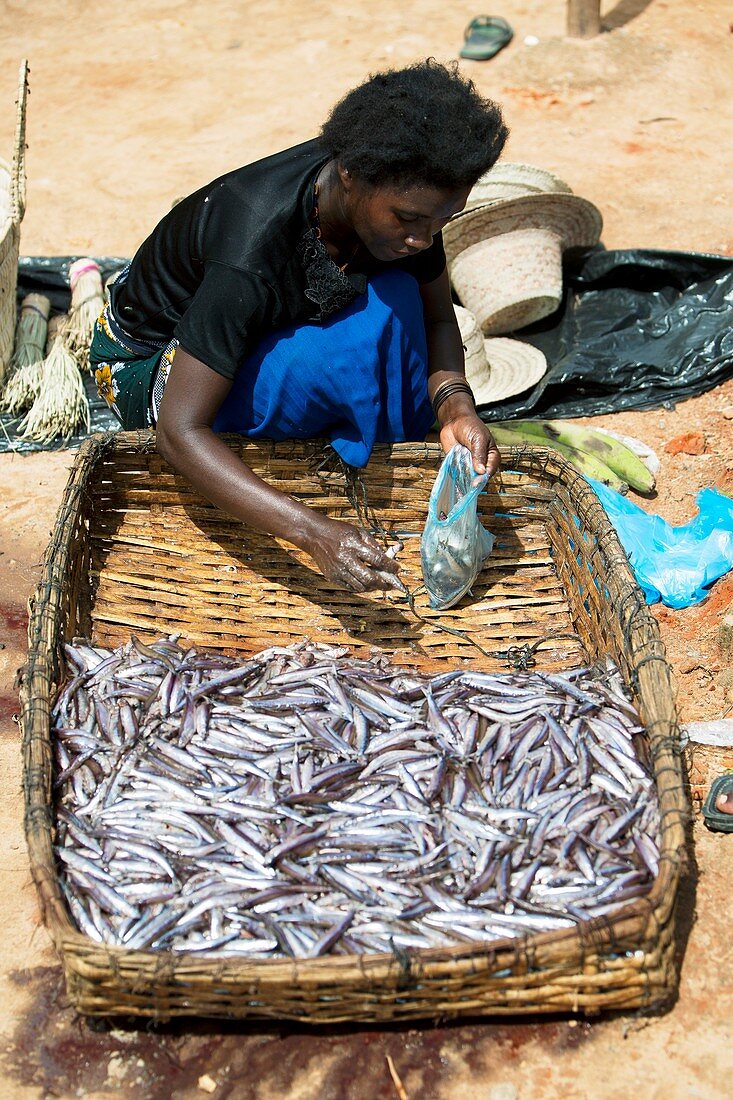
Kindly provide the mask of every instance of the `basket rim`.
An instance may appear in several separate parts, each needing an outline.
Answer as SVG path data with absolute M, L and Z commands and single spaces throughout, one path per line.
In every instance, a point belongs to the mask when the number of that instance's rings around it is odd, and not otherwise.
M 29 64 L 27 59 L 23 59 L 20 63 L 18 75 L 18 84 L 16 98 L 16 120 L 10 185 L 11 215 L 14 222 L 19 225 L 25 213 L 26 197 L 26 125 L 27 103 L 29 92 Z
M 100 945 L 77 929 L 62 898 L 51 842 L 52 815 L 46 782 L 35 761 L 34 742 L 45 740 L 50 745 L 50 711 L 53 659 L 59 625 L 57 618 L 69 551 L 62 538 L 78 515 L 87 474 L 110 452 L 147 454 L 155 450 L 155 432 L 103 433 L 85 439 L 72 465 L 44 562 L 43 574 L 31 604 L 28 632 L 28 662 L 21 671 L 21 720 L 24 756 L 25 824 L 31 867 L 49 932 L 69 972 L 82 956 L 89 967 L 137 968 L 153 977 L 164 963 L 175 970 L 176 979 L 189 982 L 209 966 L 233 981 L 257 978 L 261 991 L 282 980 L 319 984 L 329 973 L 343 978 L 373 972 L 384 975 L 395 970 L 395 957 L 384 953 L 304 959 L 246 959 L 234 956 L 145 951 L 133 952 L 121 945 Z M 660 803 L 660 868 L 649 893 L 624 905 L 616 914 L 588 925 L 519 937 L 410 952 L 414 964 L 424 978 L 444 966 L 483 966 L 488 958 L 497 960 L 499 970 L 523 957 L 532 959 L 533 968 L 551 962 L 558 946 L 564 948 L 563 958 L 583 962 L 627 940 L 633 950 L 646 949 L 653 931 L 664 924 L 673 908 L 684 850 L 687 809 L 683 793 L 680 756 L 675 750 L 678 730 L 671 678 L 657 624 L 643 598 L 617 536 L 592 487 L 564 458 L 546 447 L 500 447 L 505 468 L 524 473 L 553 469 L 579 515 L 595 529 L 598 542 L 617 568 L 614 593 L 629 616 L 630 631 L 647 630 L 653 644 L 637 670 L 639 699 L 651 686 L 670 689 L 669 710 L 649 726 L 642 714 L 652 750 L 652 766 Z M 375 453 L 391 459 L 435 459 L 443 454 L 438 443 L 404 443 L 375 447 Z M 303 451 L 303 444 L 256 442 L 229 436 L 229 444 L 289 458 Z

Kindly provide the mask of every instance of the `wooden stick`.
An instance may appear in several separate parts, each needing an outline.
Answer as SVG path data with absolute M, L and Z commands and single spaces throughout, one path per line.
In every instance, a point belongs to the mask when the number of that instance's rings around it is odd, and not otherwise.
M 387 1054 L 386 1059 L 388 1066 L 399 1100 L 408 1100 L 408 1096 L 399 1075 L 396 1070 L 394 1063 L 391 1057 Z
M 589 38 L 598 35 L 601 29 L 600 8 L 600 0 L 568 0 L 567 9 L 567 35 L 571 37 Z

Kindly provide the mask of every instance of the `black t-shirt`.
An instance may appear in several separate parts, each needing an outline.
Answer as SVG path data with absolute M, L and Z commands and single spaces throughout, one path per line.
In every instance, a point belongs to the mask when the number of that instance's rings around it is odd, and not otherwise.
M 126 282 L 111 286 L 112 306 L 120 325 L 136 340 L 166 345 L 174 336 L 185 350 L 221 375 L 233 379 L 239 365 L 265 334 L 298 322 L 322 320 L 365 291 L 369 274 L 389 267 L 405 270 L 424 283 L 438 277 L 446 266 L 441 233 L 435 236 L 431 247 L 411 257 L 388 264 L 370 258 L 356 271 L 345 274 L 334 264 L 311 225 L 315 176 L 329 158 L 316 139 L 223 175 L 173 207 L 134 255 Z

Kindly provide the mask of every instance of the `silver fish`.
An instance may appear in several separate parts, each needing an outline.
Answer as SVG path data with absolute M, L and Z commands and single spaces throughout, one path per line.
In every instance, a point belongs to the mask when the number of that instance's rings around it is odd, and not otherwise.
M 391 666 L 383 654 L 357 660 L 343 647 L 310 643 L 274 647 L 243 662 L 182 648 L 172 637 L 147 644 L 135 639 L 111 653 L 80 639 L 66 648 L 73 677 L 60 691 L 55 708 L 58 849 L 62 886 L 74 921 L 94 940 L 135 949 L 260 957 L 387 952 L 527 936 L 614 913 L 649 890 L 659 867 L 659 814 L 653 780 L 635 748 L 641 729 L 617 671 L 609 665 L 552 673 L 498 675 L 451 671 L 431 678 Z

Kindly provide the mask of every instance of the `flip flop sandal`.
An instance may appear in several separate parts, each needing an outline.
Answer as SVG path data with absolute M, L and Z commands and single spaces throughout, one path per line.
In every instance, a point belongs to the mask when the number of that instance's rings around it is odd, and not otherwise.
M 702 809 L 706 824 L 709 829 L 716 831 L 733 832 L 733 813 L 722 812 L 716 808 L 715 802 L 721 794 L 733 794 L 733 773 L 718 777 L 712 784 L 708 795 Z
M 464 44 L 460 51 L 459 57 L 475 60 L 486 60 L 491 58 L 510 42 L 513 37 L 513 30 L 506 20 L 500 17 L 493 17 L 482 15 L 474 18 L 467 27 L 464 36 Z

